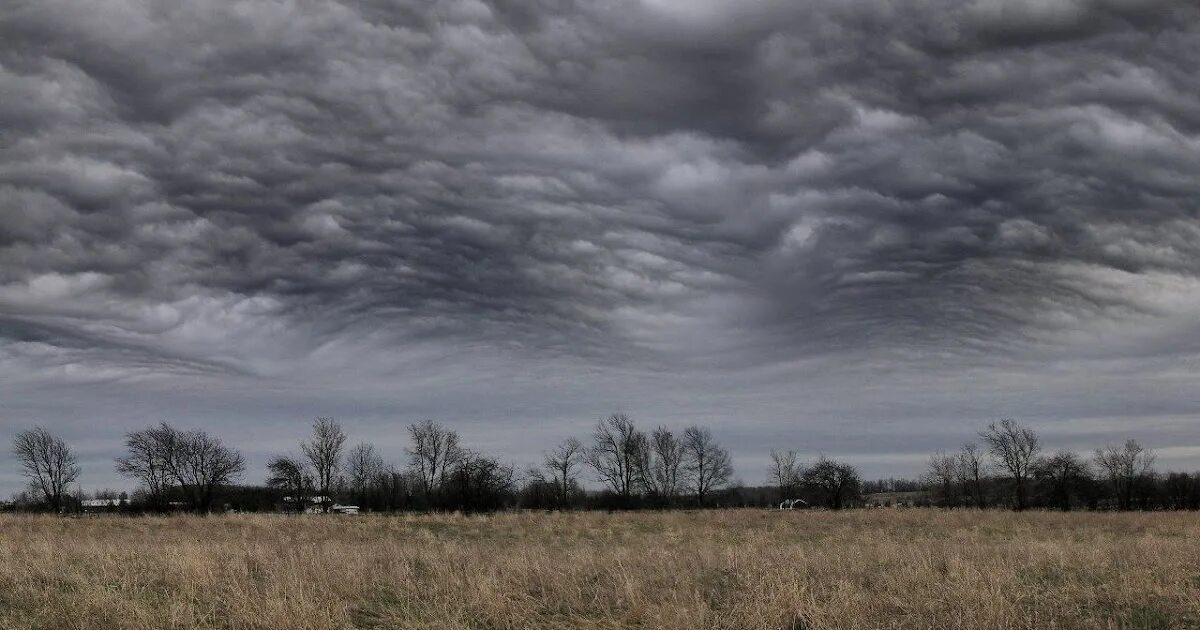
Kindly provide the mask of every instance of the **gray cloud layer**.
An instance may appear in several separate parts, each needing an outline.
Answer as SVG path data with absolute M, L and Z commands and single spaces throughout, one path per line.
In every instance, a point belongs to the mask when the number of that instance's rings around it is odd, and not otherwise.
M 401 442 L 396 429 L 419 413 L 458 421 L 514 458 L 537 455 L 531 435 L 579 433 L 598 414 L 619 406 L 648 422 L 702 419 L 720 427 L 754 482 L 761 451 L 782 439 L 885 463 L 968 436 L 978 421 L 1005 412 L 1082 442 L 1135 432 L 1166 448 L 1199 446 L 1191 370 L 1200 351 L 1200 10 L 1192 3 L 1130 0 L 839 2 L 675 0 L 560 2 L 111 1 L 83 10 L 69 0 L 26 0 L 0 16 L 0 438 L 42 421 L 88 444 L 98 479 L 111 479 L 106 461 L 120 432 L 164 416 L 229 432 L 263 452 L 290 441 L 319 410 Z

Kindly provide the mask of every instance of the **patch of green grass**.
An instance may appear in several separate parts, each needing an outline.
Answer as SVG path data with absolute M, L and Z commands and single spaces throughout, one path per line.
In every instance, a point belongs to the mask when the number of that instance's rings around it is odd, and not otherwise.
M 1069 577 L 1064 570 L 1055 566 L 1036 566 L 1019 569 L 1018 574 L 1020 581 L 1031 586 L 1040 591 L 1052 591 L 1062 586 L 1068 581 Z
M 1153 603 L 1146 603 L 1138 606 L 1128 611 L 1120 618 L 1118 627 L 1124 630 L 1170 630 L 1200 627 L 1196 619 L 1182 615 Z
M 731 569 L 723 568 L 704 572 L 699 578 L 699 586 L 705 603 L 712 609 L 716 611 L 725 610 L 731 607 L 737 597 L 740 581 L 736 573 Z
M 424 616 L 420 603 L 391 590 L 378 590 L 350 611 L 350 620 L 354 628 L 364 630 L 380 630 L 401 627 L 403 623 L 416 621 Z

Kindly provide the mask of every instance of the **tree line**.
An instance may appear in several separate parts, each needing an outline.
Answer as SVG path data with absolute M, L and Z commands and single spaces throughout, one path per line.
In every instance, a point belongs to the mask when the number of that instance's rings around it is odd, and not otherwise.
M 896 503 L 958 507 L 1134 509 L 1200 509 L 1200 474 L 1154 472 L 1154 454 L 1134 440 L 1097 449 L 1089 458 L 1064 450 L 1045 455 L 1035 431 L 1008 419 L 992 423 L 956 453 L 935 452 L 922 479 L 864 481 L 855 466 L 823 456 L 806 465 L 795 451 L 771 451 L 766 485 L 749 487 L 734 479 L 733 459 L 706 428 L 691 425 L 678 432 L 662 425 L 644 432 L 625 414 L 615 413 L 598 421 L 587 442 L 572 437 L 545 452 L 541 462 L 522 470 L 464 445 L 456 431 L 430 420 L 410 424 L 404 464 L 388 464 L 380 450 L 368 441 L 350 445 L 345 430 L 332 418 L 317 418 L 295 451 L 268 458 L 265 485 L 240 484 L 247 467 L 241 452 L 202 430 L 181 430 L 165 422 L 126 434 L 123 453 L 114 461 L 115 470 L 137 484 L 132 495 L 104 490 L 97 495 L 120 500 L 124 509 L 139 512 L 246 510 L 332 511 L 340 502 L 371 511 L 428 510 L 483 511 L 510 508 L 565 509 L 613 509 L 779 505 L 841 509 L 904 494 Z M 12 451 L 30 485 L 17 504 L 59 512 L 77 509 L 81 495 L 69 491 L 82 474 L 77 459 L 65 441 L 39 426 L 16 434 Z M 581 481 L 588 475 L 603 485 L 602 491 L 586 491 Z
M 968 442 L 955 453 L 936 452 L 930 458 L 923 480 L 929 504 L 950 507 L 1010 507 L 1017 510 L 1030 508 L 1143 510 L 1150 509 L 1200 510 L 1200 473 L 1170 472 L 1163 474 L 1154 469 L 1155 453 L 1132 438 L 1118 444 L 1107 444 L 1086 455 L 1063 449 L 1052 453 L 1044 452 L 1039 436 L 1030 428 L 1009 418 L 990 424 L 979 433 L 980 443 Z
M 541 463 L 519 471 L 509 464 L 463 445 L 457 432 L 429 419 L 407 426 L 406 466 L 389 465 L 378 448 L 367 441 L 351 445 L 342 426 L 331 418 L 317 418 L 295 452 L 278 454 L 267 461 L 265 487 L 239 484 L 247 469 L 243 454 L 203 430 L 181 430 L 166 422 L 126 434 L 124 453 L 115 459 L 115 471 L 137 483 L 134 494 L 100 492 L 137 511 L 164 512 L 181 509 L 204 513 L 218 508 L 332 511 L 338 503 L 351 503 L 363 509 L 378 511 L 421 509 L 479 511 L 515 507 L 540 508 L 629 508 L 692 505 L 729 504 L 728 492 L 733 473 L 732 459 L 707 428 L 692 425 L 677 433 L 662 425 L 648 432 L 640 430 L 628 416 L 617 412 L 597 422 L 589 444 L 572 437 L 546 452 Z M 78 506 L 80 499 L 69 492 L 82 473 L 76 457 L 66 442 L 40 426 L 17 434 L 12 449 L 30 486 L 20 503 L 59 512 Z M 581 481 L 588 470 L 606 487 L 603 492 L 586 492 Z

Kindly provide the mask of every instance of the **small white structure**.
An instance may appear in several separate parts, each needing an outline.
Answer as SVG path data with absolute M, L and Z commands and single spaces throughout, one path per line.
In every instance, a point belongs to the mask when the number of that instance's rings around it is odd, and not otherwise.
M 119 511 L 126 503 L 119 499 L 85 499 L 80 502 L 81 508 L 84 513 L 91 513 L 114 512 Z
M 361 511 L 358 505 L 343 505 L 333 502 L 330 498 L 323 495 L 317 495 L 304 498 L 305 506 L 302 511 L 307 514 L 318 514 L 325 513 L 324 505 L 330 504 L 329 513 L 356 515 Z M 284 503 L 295 503 L 296 499 L 290 496 L 284 496 Z
M 121 503 L 119 499 L 87 499 L 81 501 L 81 506 L 85 508 L 94 508 L 119 507 Z

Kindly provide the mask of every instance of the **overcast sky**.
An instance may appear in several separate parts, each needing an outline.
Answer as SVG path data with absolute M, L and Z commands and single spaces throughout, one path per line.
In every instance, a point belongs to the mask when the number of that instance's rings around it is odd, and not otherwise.
M 1158 450 L 1160 468 L 1200 468 L 1200 10 L 1194 2 L 1127 0 L 443 0 L 94 0 L 8 0 L 0 16 L 0 443 L 38 423 L 67 438 L 81 456 L 84 489 L 130 486 L 111 470 L 124 433 L 163 420 L 209 431 L 247 453 L 247 481 L 261 482 L 266 456 L 295 449 L 315 416 L 332 416 L 399 463 L 409 422 L 431 417 L 458 430 L 467 444 L 522 466 L 567 436 L 586 437 L 599 416 L 623 410 L 643 426 L 706 424 L 731 451 L 741 480 L 760 484 L 772 447 L 846 458 L 869 476 L 917 475 L 933 449 L 954 450 L 993 418 L 1013 417 L 1038 429 L 1048 447 L 1083 451 L 1131 436 Z M 0 497 L 23 487 L 7 447 L 0 456 Z

